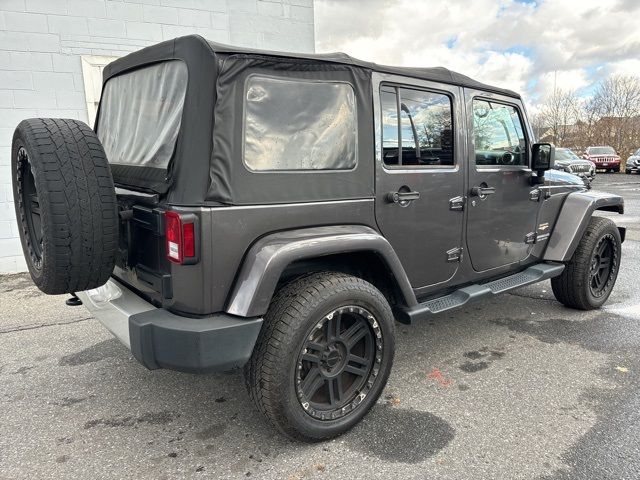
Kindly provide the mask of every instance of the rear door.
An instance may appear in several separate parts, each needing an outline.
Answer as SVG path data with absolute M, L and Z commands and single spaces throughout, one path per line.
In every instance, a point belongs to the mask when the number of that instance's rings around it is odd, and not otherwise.
M 460 133 L 461 91 L 458 87 L 390 75 L 374 74 L 373 79 L 376 131 L 376 217 L 379 228 L 396 251 L 414 288 L 425 287 L 446 282 L 452 278 L 458 269 L 463 228 L 463 209 L 464 171 L 462 167 L 464 136 Z
M 470 148 L 468 178 L 467 247 L 474 270 L 481 272 L 511 264 L 516 264 L 526 259 L 535 240 L 536 223 L 539 204 L 535 196 L 537 188 L 531 185 L 532 172 L 530 168 L 530 143 L 521 103 L 516 99 L 473 90 L 465 89 Z

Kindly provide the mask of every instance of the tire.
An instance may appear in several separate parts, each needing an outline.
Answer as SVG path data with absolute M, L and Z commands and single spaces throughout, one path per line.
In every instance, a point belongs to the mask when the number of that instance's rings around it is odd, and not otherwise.
M 619 268 L 621 256 L 621 240 L 620 233 L 614 222 L 607 218 L 601 217 L 592 217 L 588 226 L 574 254 L 561 275 L 551 280 L 552 289 L 556 299 L 568 307 L 583 310 L 590 310 L 599 308 L 606 302 L 615 284 Z M 604 244 L 606 251 L 610 251 L 609 259 L 610 271 L 602 270 L 603 261 L 607 258 L 606 252 L 602 252 L 602 257 L 597 253 Z M 593 275 L 594 272 L 604 277 L 597 282 Z M 597 270 L 592 267 L 598 264 Z
M 278 430 L 293 439 L 311 442 L 332 438 L 345 432 L 359 422 L 376 402 L 386 384 L 392 365 L 395 347 L 393 314 L 384 296 L 371 284 L 359 278 L 340 273 L 323 272 L 301 277 L 281 288 L 274 297 L 265 318 L 260 336 L 244 372 L 247 389 L 256 406 Z M 354 339 L 360 335 L 347 333 L 355 331 L 363 335 L 349 351 L 341 348 L 352 342 L 341 343 L 337 340 L 327 348 L 328 329 L 337 326 L 341 339 Z M 349 353 L 358 354 L 361 360 L 367 358 L 367 352 L 373 353 L 369 367 L 363 362 L 343 361 L 350 358 Z M 344 391 L 342 401 L 331 394 L 339 376 Z M 356 368 L 361 371 L 359 375 L 348 372 Z
M 35 118 L 22 121 L 15 130 L 12 145 L 12 178 L 15 209 L 23 251 L 31 277 L 40 290 L 47 294 L 70 293 L 94 288 L 106 283 L 114 268 L 118 236 L 117 206 L 114 185 L 106 155 L 95 133 L 84 123 L 76 120 Z

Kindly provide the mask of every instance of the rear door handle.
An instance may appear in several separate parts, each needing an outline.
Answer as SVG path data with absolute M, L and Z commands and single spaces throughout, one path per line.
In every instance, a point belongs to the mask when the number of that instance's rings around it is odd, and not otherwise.
M 416 200 L 420 198 L 420 192 L 414 191 L 409 191 L 407 192 L 391 192 L 386 195 L 386 200 L 390 203 L 396 203 L 402 205 L 406 205 L 410 202 Z
M 482 184 L 484 185 L 476 186 L 472 187 L 470 192 L 471 196 L 477 196 L 482 198 L 495 193 L 495 188 L 486 186 L 486 184 Z

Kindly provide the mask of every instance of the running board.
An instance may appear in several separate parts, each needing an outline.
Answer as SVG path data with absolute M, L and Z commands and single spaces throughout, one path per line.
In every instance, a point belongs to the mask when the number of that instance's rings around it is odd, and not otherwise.
M 563 264 L 555 264 L 541 263 L 530 267 L 521 272 L 483 284 L 473 284 L 457 290 L 450 294 L 421 303 L 411 308 L 398 309 L 395 316 L 400 323 L 409 324 L 433 314 L 439 313 L 465 305 L 471 300 L 482 298 L 490 295 L 494 295 L 551 278 L 561 274 L 565 267 Z

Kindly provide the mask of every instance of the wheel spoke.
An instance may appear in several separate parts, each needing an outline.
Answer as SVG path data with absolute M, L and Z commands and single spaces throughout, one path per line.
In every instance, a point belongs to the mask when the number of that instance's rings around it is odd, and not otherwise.
M 31 203 L 30 209 L 32 214 L 41 215 L 40 205 L 38 199 L 37 194 L 33 194 L 30 199 Z
M 359 340 L 363 338 L 368 332 L 368 326 L 363 322 L 359 321 L 354 324 L 347 330 L 343 333 L 342 338 L 348 349 L 350 349 L 357 344 Z
M 320 359 L 319 355 L 307 352 L 302 355 L 301 359 L 305 361 L 311 362 L 316 364 L 320 364 Z
M 306 348 L 310 350 L 314 350 L 319 352 L 323 351 L 326 347 L 326 344 L 317 342 L 309 341 L 306 344 Z
M 330 405 L 333 406 L 342 401 L 343 393 L 341 376 L 339 374 L 337 377 L 327 380 L 327 387 L 329 391 L 329 395 Z
M 611 259 L 609 257 L 605 257 L 600 259 L 599 267 L 600 269 L 604 269 L 609 267 L 611 263 Z
M 608 242 L 604 240 L 602 240 L 597 251 L 597 255 L 602 256 L 603 252 L 607 249 L 608 245 Z
M 593 278 L 594 288 L 599 289 L 601 285 L 601 278 L 599 273 L 596 273 Z
M 362 357 L 353 354 L 349 354 L 347 359 L 347 363 L 344 368 L 344 371 L 358 376 L 365 376 L 368 371 L 368 367 L 370 362 L 366 359 Z
M 320 370 L 316 365 L 310 369 L 305 378 L 302 382 L 300 386 L 303 392 L 307 399 L 311 399 L 317 391 L 324 383 L 324 379 L 321 374 Z
M 337 312 L 334 312 L 331 318 L 325 322 L 326 328 L 326 336 L 328 342 L 340 336 L 341 324 L 341 313 Z

